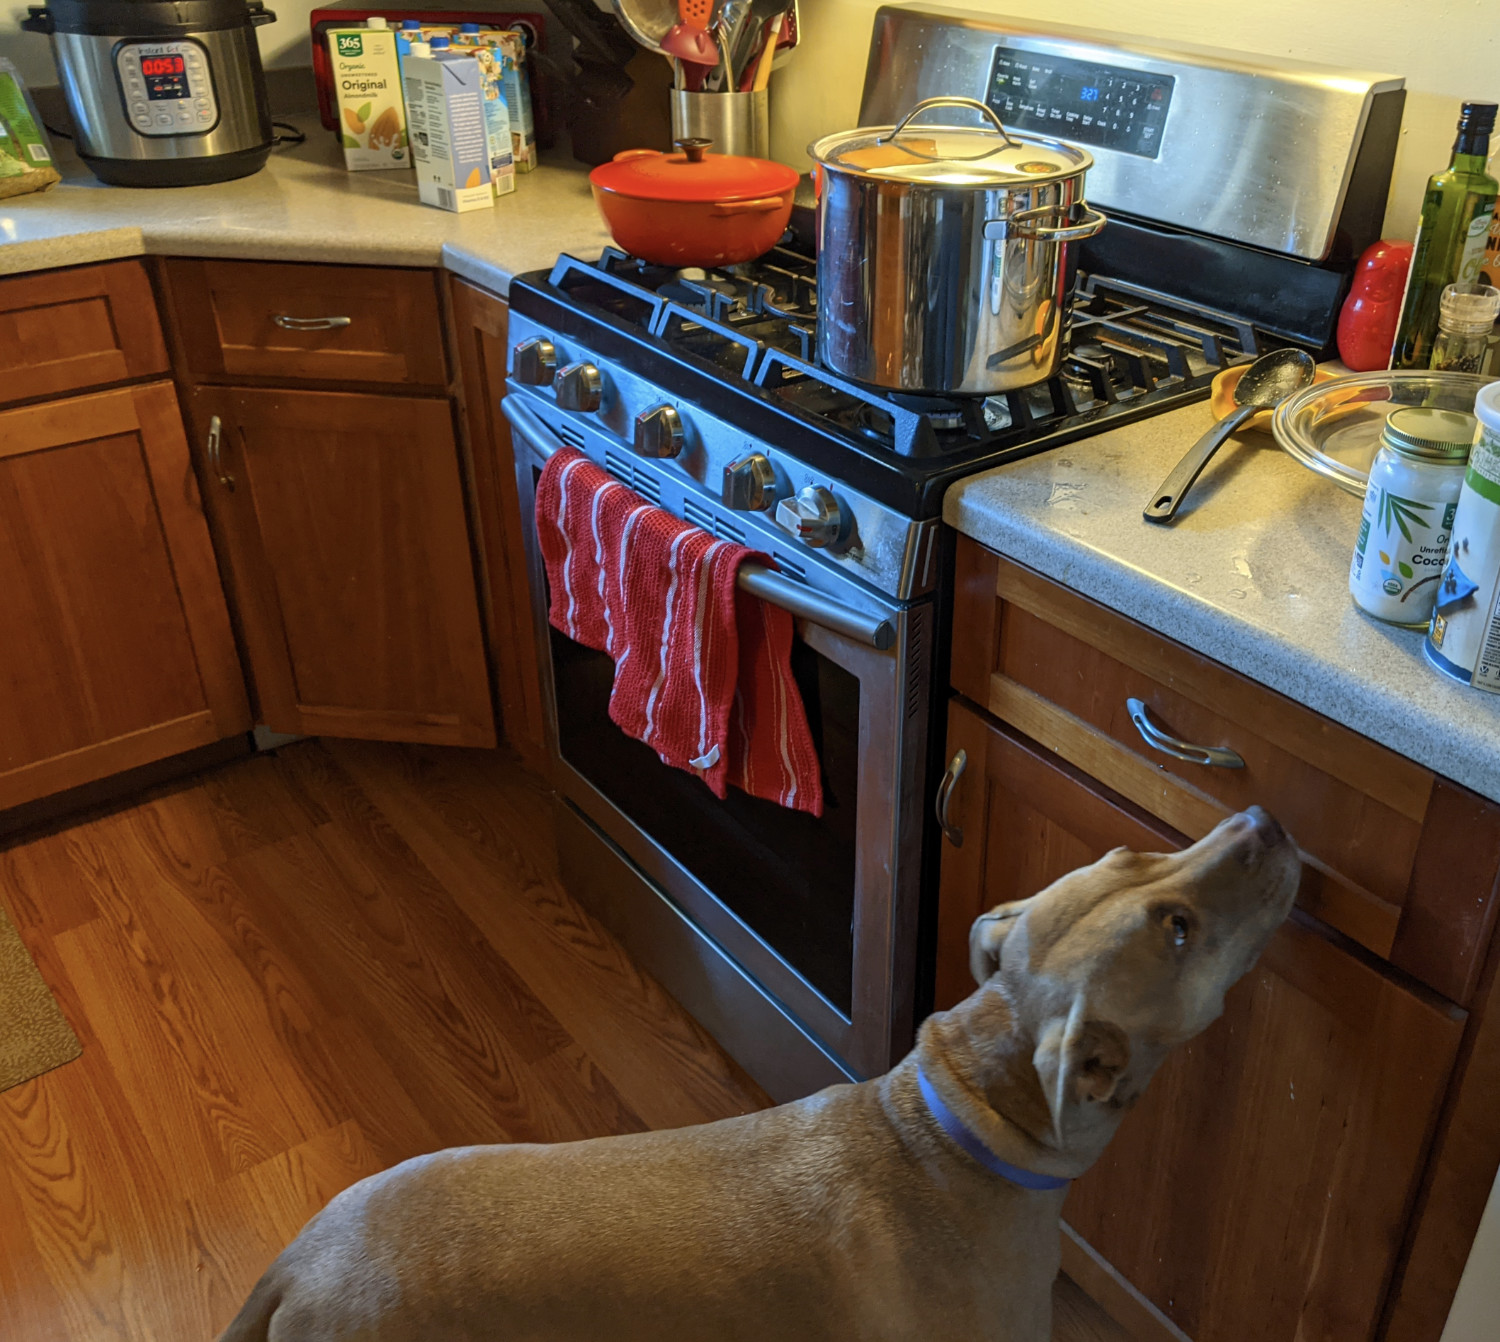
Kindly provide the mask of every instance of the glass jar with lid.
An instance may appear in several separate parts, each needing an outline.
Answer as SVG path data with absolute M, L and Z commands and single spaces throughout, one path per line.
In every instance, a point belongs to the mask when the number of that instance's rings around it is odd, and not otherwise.
M 1349 577 L 1350 592 L 1358 605 L 1376 618 L 1409 627 L 1426 629 L 1433 608 L 1469 452 L 1478 427 L 1474 416 L 1463 412 L 1415 406 L 1398 408 L 1387 415 L 1379 448 L 1373 461 Z

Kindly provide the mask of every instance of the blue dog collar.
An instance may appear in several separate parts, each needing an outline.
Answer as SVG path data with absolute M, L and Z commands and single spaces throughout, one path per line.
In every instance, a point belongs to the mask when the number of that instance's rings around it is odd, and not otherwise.
M 945 1104 L 919 1064 L 917 1078 L 920 1093 L 930 1112 L 944 1132 L 970 1157 L 991 1172 L 1024 1189 L 1035 1191 L 1051 1191 L 1067 1187 L 1071 1180 L 1037 1173 L 1011 1164 L 1001 1159 Z

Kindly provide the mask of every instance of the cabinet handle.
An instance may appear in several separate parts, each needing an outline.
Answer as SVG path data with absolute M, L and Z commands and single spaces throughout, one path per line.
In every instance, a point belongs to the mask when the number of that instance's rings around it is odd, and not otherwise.
M 1177 759 L 1206 766 L 1238 769 L 1246 767 L 1243 758 L 1234 750 L 1224 747 L 1196 745 L 1169 735 L 1151 721 L 1147 706 L 1141 699 L 1127 698 L 1127 708 L 1131 719 L 1143 740 L 1154 749 Z
M 962 828 L 949 822 L 948 813 L 952 795 L 967 766 L 967 755 L 965 749 L 959 749 L 952 758 L 938 787 L 935 803 L 936 816 L 943 834 L 954 847 L 962 847 L 964 836 Z
M 277 314 L 272 316 L 272 322 L 283 329 L 294 331 L 310 331 L 342 328 L 351 325 L 352 319 L 346 316 L 334 316 L 301 318 Z
M 235 478 L 223 470 L 221 451 L 222 430 L 220 416 L 214 415 L 210 418 L 206 444 L 206 452 L 210 468 L 224 488 L 233 491 L 236 483 Z

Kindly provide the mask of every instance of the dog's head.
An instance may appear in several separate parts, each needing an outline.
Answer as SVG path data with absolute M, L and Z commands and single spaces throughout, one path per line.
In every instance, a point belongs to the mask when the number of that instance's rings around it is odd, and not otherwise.
M 1118 848 L 1092 865 L 1070 873 L 1029 899 L 997 907 L 974 922 L 970 937 L 971 968 L 980 985 L 1003 994 L 1006 1013 L 1034 1053 L 1032 1060 L 1046 1103 L 1053 1141 L 1070 1146 L 1091 1127 L 1114 1129 L 1094 1121 L 1119 1112 L 1139 1095 L 1169 1049 L 1200 1032 L 1221 1014 L 1225 992 L 1252 966 L 1293 902 L 1301 869 L 1297 849 L 1273 817 L 1257 807 L 1228 818 L 1193 846 L 1173 854 L 1142 854 Z

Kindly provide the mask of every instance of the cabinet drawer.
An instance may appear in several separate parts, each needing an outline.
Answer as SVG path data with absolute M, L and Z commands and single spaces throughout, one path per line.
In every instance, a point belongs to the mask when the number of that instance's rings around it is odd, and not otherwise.
M 1495 912 L 1495 882 L 1500 863 L 1500 808 L 1324 717 L 967 540 L 960 551 L 954 666 L 954 687 L 1030 737 L 1193 839 L 1205 833 L 1225 815 L 1254 803 L 1267 807 L 1294 833 L 1305 858 L 1299 902 L 1305 910 L 1461 1003 L 1471 995 Z M 1169 740 L 1147 741 L 1141 726 L 1191 746 L 1227 749 L 1244 761 L 1236 769 L 1176 758 Z M 1126 706 L 1131 699 L 1144 705 L 1144 715 Z
M 447 375 L 436 278 L 431 271 L 371 267 L 175 259 L 164 266 L 179 354 L 190 380 L 274 380 L 278 382 L 339 382 L 443 391 Z
M 168 362 L 151 285 L 140 261 L 120 262 L 31 274 L 0 280 L 0 404 L 11 404 L 166 373 Z

